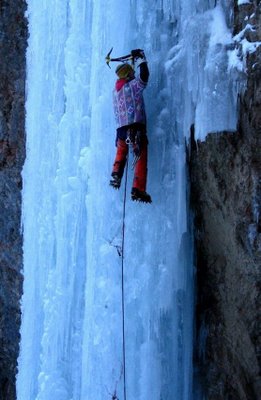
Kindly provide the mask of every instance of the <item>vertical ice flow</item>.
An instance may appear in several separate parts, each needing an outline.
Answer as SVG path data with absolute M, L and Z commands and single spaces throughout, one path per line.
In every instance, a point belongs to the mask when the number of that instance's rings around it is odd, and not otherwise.
M 148 121 L 149 153 L 148 191 L 153 197 L 153 205 L 134 204 L 129 197 L 133 170 L 128 172 L 125 235 L 124 280 L 125 285 L 126 361 L 127 398 L 143 400 L 192 400 L 193 268 L 192 242 L 188 212 L 185 142 L 194 123 L 197 137 L 203 138 L 209 130 L 235 129 L 235 96 L 226 68 L 226 44 L 230 42 L 229 23 L 229 7 L 223 2 L 193 0 L 133 1 L 52 0 L 46 1 L 28 0 L 29 36 L 27 58 L 27 95 L 26 110 L 27 156 L 23 172 L 24 290 L 22 305 L 21 345 L 17 379 L 17 400 L 109 400 L 114 392 L 123 400 L 122 318 L 121 301 L 121 260 L 119 256 L 122 234 L 123 187 L 116 193 L 108 185 L 115 149 L 114 145 L 115 127 L 112 112 L 111 93 L 115 78 L 114 72 L 105 66 L 104 57 L 113 45 L 113 56 L 124 54 L 137 47 L 145 49 L 150 69 L 150 82 L 145 94 Z

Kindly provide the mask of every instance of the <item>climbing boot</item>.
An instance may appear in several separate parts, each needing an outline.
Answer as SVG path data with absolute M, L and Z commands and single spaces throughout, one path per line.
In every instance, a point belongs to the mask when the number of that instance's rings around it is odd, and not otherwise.
M 117 174 L 119 173 L 112 173 L 112 177 L 110 181 L 110 186 L 111 186 L 116 189 L 119 189 L 121 184 L 121 177 Z
M 140 191 L 140 190 L 136 188 L 132 188 L 131 195 L 131 197 L 133 201 L 137 201 L 147 203 L 152 203 L 151 196 L 147 193 L 144 191 Z

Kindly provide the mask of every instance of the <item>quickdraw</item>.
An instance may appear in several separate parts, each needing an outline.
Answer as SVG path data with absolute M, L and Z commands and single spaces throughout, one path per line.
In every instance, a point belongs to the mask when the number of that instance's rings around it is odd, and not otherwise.
M 137 162 L 140 158 L 141 154 L 141 132 L 139 131 L 135 131 L 131 129 L 128 129 L 128 132 L 127 137 L 125 141 L 128 146 L 132 145 L 133 157 L 132 165 L 132 169 L 134 169 Z

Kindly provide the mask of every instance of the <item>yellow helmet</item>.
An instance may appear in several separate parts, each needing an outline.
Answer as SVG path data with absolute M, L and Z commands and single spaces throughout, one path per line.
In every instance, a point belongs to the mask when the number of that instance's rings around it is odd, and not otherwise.
M 133 68 L 130 64 L 126 63 L 125 63 L 118 65 L 115 71 L 119 78 L 126 78 L 128 77 L 130 73 L 134 73 L 134 69 Z

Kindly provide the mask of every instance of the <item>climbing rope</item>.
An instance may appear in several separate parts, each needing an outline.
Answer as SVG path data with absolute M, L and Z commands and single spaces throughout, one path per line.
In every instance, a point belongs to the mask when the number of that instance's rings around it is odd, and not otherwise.
M 128 160 L 129 156 L 127 156 L 126 165 L 124 193 L 123 209 L 122 230 L 122 241 L 121 262 L 121 274 L 122 302 L 122 327 L 123 349 L 122 347 L 123 355 L 123 369 L 124 391 L 124 400 L 128 399 L 127 398 L 126 389 L 126 359 L 125 338 L 125 304 L 124 300 L 125 296 L 124 289 L 124 256 L 125 234 L 125 225 L 126 203 L 127 186 L 128 166 Z

